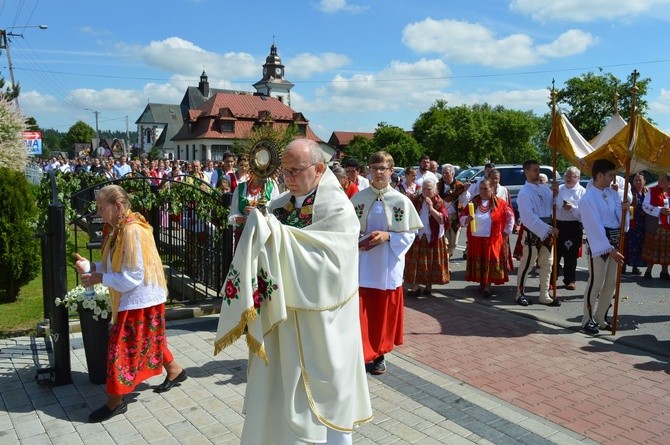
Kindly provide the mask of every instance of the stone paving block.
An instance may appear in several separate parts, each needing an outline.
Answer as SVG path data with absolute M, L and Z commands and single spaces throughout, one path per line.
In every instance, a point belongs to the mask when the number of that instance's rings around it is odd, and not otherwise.
M 185 411 L 181 411 L 180 413 L 197 428 L 203 428 L 203 427 L 217 423 L 217 420 L 210 414 L 201 409 L 197 408 L 193 408 Z
M 46 434 L 44 426 L 38 417 L 34 416 L 22 418 L 21 421 L 13 422 L 13 427 L 16 434 L 20 440 L 23 440 L 33 436 L 44 435 Z
M 125 415 L 118 415 L 104 422 L 103 425 L 110 436 L 116 443 L 120 443 L 125 438 L 138 436 L 139 433 L 129 420 L 125 418 Z
M 134 427 L 145 440 L 150 443 L 164 440 L 172 437 L 170 433 L 163 424 L 163 417 L 156 417 L 162 421 L 158 422 L 154 419 L 147 419 L 139 421 L 130 420 Z
M 77 433 L 74 427 L 70 421 L 66 419 L 52 419 L 47 421 L 42 420 L 43 426 L 49 437 L 52 438 L 68 434 Z
M 75 430 L 73 432 L 55 437 L 50 436 L 51 444 L 56 445 L 73 445 L 86 444 Z

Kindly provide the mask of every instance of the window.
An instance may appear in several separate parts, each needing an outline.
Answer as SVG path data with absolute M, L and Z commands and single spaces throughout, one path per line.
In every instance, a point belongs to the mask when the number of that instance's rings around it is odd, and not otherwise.
M 220 126 L 220 131 L 223 132 L 233 133 L 234 131 L 234 121 L 224 120 L 226 121 L 221 121 Z

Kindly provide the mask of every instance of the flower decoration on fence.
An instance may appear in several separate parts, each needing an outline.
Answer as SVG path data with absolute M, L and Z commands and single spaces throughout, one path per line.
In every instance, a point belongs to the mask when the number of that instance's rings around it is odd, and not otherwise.
M 110 318 L 112 313 L 112 307 L 108 288 L 100 283 L 94 286 L 94 294 L 90 296 L 86 295 L 86 290 L 82 285 L 78 285 L 67 293 L 63 299 L 56 298 L 55 303 L 58 306 L 64 306 L 70 311 L 75 311 L 83 309 L 92 311 L 94 320 L 98 320 L 99 318 L 106 319 Z

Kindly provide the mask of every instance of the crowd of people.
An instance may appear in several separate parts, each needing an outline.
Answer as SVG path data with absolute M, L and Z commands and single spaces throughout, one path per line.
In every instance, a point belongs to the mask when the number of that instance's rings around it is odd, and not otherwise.
M 670 280 L 670 175 L 661 175 L 657 186 L 647 189 L 643 175 L 636 175 L 627 194 L 611 162 L 597 159 L 592 166 L 592 181 L 586 188 L 579 184 L 580 170 L 568 167 L 563 185 L 542 181 L 538 161 L 528 160 L 523 165 L 526 182 L 516 196 L 520 221 L 516 221 L 509 192 L 500 181 L 500 172 L 490 163 L 481 178 L 466 183 L 456 180 L 456 167 L 421 156 L 417 167 L 406 168 L 401 178 L 395 177 L 393 156 L 381 150 L 362 163 L 352 159 L 329 168 L 317 143 L 299 138 L 287 146 L 281 162 L 281 182 L 268 181 L 264 189 L 249 171 L 249 158 L 227 153 L 220 162 L 141 161 L 76 161 L 80 169 L 117 178 L 138 174 L 162 186 L 161 179 L 200 181 L 233 193 L 230 222 L 235 228 L 235 255 L 223 289 L 228 306 L 221 313 L 214 347 L 218 352 L 245 333 L 250 351 L 242 443 L 352 443 L 353 427 L 372 418 L 366 372 L 378 376 L 386 372 L 385 355 L 403 343 L 404 298 L 434 293 L 433 286 L 450 283 L 450 262 L 462 231 L 466 234 L 466 281 L 475 282 L 483 298 L 493 297 L 493 286 L 507 283 L 515 268 L 510 240 L 511 233 L 519 231 L 516 302 L 523 307 L 532 304 L 527 276 L 538 267 L 540 305 L 557 306 L 561 301 L 551 297 L 554 248 L 562 265 L 563 286 L 568 290 L 576 289 L 576 262 L 585 249 L 589 259 L 589 280 L 585 292 L 582 329 L 591 335 L 611 328 L 607 320 L 618 266 L 629 265 L 633 274 L 650 278 L 653 266 L 661 265 L 660 279 Z M 167 347 L 164 321 L 165 283 L 150 228 L 141 216 L 130 211 L 128 197 L 120 186 L 108 185 L 97 196 L 98 211 L 107 225 L 100 264 L 78 257 L 76 265 L 85 286 L 101 282 L 110 287 L 115 308 L 109 346 L 108 402 L 90 415 L 90 422 L 103 421 L 127 410 L 124 396 L 143 380 L 167 370 L 165 381 L 153 390 L 164 393 L 188 378 Z M 154 361 L 132 352 L 151 338 Z M 620 227 L 627 229 L 625 247 L 619 251 Z M 267 201 L 267 215 L 254 211 L 261 199 Z M 132 382 L 123 380 L 128 368 L 134 369 Z M 63 170 L 54 159 L 45 168 Z M 556 224 L 551 220 L 556 205 Z

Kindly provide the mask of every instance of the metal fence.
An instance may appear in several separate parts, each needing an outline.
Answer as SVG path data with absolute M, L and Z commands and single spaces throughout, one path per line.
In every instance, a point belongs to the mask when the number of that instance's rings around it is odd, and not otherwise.
M 220 297 L 225 278 L 232 259 L 232 229 L 223 222 L 215 220 L 215 215 L 205 213 L 197 207 L 207 200 L 229 209 L 231 200 L 231 194 L 200 190 L 198 186 L 170 181 L 173 187 L 191 187 L 195 197 L 187 202 L 179 203 L 168 202 L 160 205 L 134 205 L 133 210 L 141 213 L 153 228 L 155 242 L 162 260 L 170 292 L 169 297 L 170 301 L 180 301 L 191 302 Z M 74 227 L 74 239 L 75 249 L 81 247 L 81 238 L 78 234 L 81 230 L 88 232 L 89 240 L 87 247 L 92 258 L 93 252 L 100 248 L 103 222 L 95 214 L 93 203 L 96 190 L 111 183 L 117 183 L 131 193 L 138 183 L 138 178 L 123 178 L 114 181 L 99 183 L 79 190 L 67 198 L 78 215 L 71 223 Z M 146 193 L 159 194 L 157 187 L 147 185 Z M 151 199 L 145 199 L 146 203 L 156 202 Z

